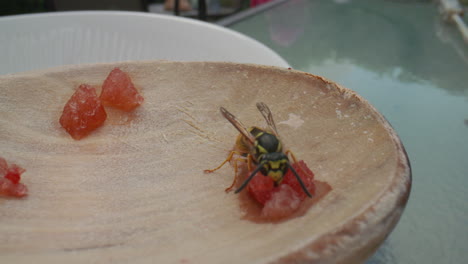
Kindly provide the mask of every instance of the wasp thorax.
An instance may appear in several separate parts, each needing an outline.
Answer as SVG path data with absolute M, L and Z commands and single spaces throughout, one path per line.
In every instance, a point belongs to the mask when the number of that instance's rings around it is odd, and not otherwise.
M 282 151 L 282 147 L 280 142 L 277 137 L 272 134 L 265 132 L 261 133 L 259 133 L 256 137 L 255 147 L 258 155 L 269 153 L 277 152 L 281 152 Z

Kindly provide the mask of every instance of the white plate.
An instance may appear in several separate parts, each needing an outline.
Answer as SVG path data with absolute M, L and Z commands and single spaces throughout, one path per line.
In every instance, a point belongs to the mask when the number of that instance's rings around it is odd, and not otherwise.
M 94 11 L 84 12 L 64 12 L 13 16 L 0 18 L 0 74 L 19 72 L 70 64 L 125 61 L 130 60 L 149 60 L 160 59 L 182 61 L 229 61 L 243 63 L 252 63 L 284 67 L 288 67 L 287 62 L 270 49 L 258 42 L 241 34 L 225 28 L 196 20 L 177 17 L 136 12 Z

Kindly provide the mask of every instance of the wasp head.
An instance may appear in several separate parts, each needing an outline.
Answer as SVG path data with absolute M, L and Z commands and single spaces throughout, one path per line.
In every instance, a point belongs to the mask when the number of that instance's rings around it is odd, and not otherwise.
M 313 197 L 310 193 L 302 180 L 294 168 L 289 162 L 287 155 L 282 152 L 273 152 L 271 153 L 266 153 L 261 155 L 258 166 L 252 171 L 250 175 L 234 193 L 238 193 L 243 190 L 256 174 L 260 171 L 264 175 L 269 177 L 273 179 L 275 186 L 278 186 L 281 182 L 288 169 L 290 169 L 296 178 L 304 192 L 310 197 Z
M 262 166 L 261 170 L 262 174 L 271 178 L 277 186 L 282 180 L 287 171 L 289 161 L 287 157 L 284 153 L 280 152 L 274 152 L 272 153 L 267 153 L 261 156 L 260 163 Z

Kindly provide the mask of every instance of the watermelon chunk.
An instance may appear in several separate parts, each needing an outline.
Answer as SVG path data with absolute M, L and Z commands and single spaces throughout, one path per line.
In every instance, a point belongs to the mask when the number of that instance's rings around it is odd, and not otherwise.
M 135 87 L 131 79 L 128 74 L 122 71 L 118 68 L 114 68 L 110 73 L 106 79 L 103 84 L 101 93 L 100 98 L 105 106 L 109 106 L 117 108 L 127 112 L 131 111 L 143 103 L 144 100 Z
M 9 167 L 6 160 L 0 157 L 0 196 L 18 197 L 18 198 L 26 196 L 28 192 L 27 188 L 24 184 L 20 183 L 21 175 L 25 170 L 14 163 Z
M 258 202 L 263 205 L 269 200 L 270 200 L 274 192 L 278 190 L 274 186 L 274 181 L 269 177 L 265 176 L 260 172 L 258 172 L 252 179 L 249 183 L 247 187 L 249 194 Z
M 301 178 L 305 186 L 312 196 L 315 195 L 316 187 L 314 183 L 314 174 L 307 166 L 303 160 L 302 160 L 292 165 Z M 301 201 L 307 198 L 307 194 L 303 190 L 299 182 L 290 169 L 283 179 L 282 183 L 290 186 L 298 195 Z
M 305 193 L 297 179 L 294 175 L 291 170 L 288 170 L 279 186 L 275 187 L 272 179 L 263 175 L 262 173 L 258 172 L 249 183 L 247 187 L 250 196 L 260 204 L 263 206 L 261 213 L 263 217 L 274 219 L 282 218 L 290 215 L 298 209 L 302 202 L 307 198 L 307 194 Z M 300 161 L 291 165 L 298 173 L 311 195 L 314 196 L 316 191 L 316 187 L 314 181 L 314 174 L 303 161 Z
M 63 111 L 60 121 L 61 126 L 76 140 L 83 138 L 103 124 L 107 117 L 105 110 L 101 102 L 97 96 L 95 88 L 92 87 L 86 84 L 81 84 L 66 104 Z
M 20 167 L 15 164 L 12 164 L 8 169 L 6 174 L 4 177 L 9 180 L 14 184 L 18 184 L 20 182 L 21 174 L 26 170 Z
M 270 199 L 266 201 L 262 209 L 261 213 L 262 217 L 272 219 L 276 219 L 283 218 L 289 216 L 295 212 L 299 207 L 303 199 L 300 198 L 299 193 L 295 191 L 292 187 L 286 184 L 281 184 L 277 189 L 272 195 Z

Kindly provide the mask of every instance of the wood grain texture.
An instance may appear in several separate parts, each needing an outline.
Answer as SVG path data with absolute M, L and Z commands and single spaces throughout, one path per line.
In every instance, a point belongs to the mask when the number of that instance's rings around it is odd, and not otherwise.
M 0 263 L 7 263 L 304 263 L 360 263 L 372 254 L 398 221 L 408 198 L 411 184 L 410 166 L 402 144 L 386 120 L 368 103 L 353 92 L 321 77 L 292 70 L 252 65 L 223 63 L 148 61 L 72 66 L 0 77 L 0 156 L 27 169 L 22 181 L 29 187 L 30 195 L 22 200 L 0 198 Z M 271 108 L 284 143 L 315 172 L 317 179 L 329 183 L 333 189 L 303 216 L 281 223 L 256 223 L 244 219 L 237 195 L 223 191 L 232 182 L 233 168 L 227 166 L 213 174 L 204 174 L 203 170 L 218 165 L 233 146 L 237 132 L 219 113 L 220 105 L 228 109 L 247 125 L 265 125 L 255 106 L 257 101 L 263 101 Z M 117 66 L 128 72 L 145 99 L 143 106 L 129 114 L 111 110 L 104 126 L 80 141 L 73 140 L 58 124 L 63 106 L 79 84 L 86 83 L 99 87 L 111 69 Z

